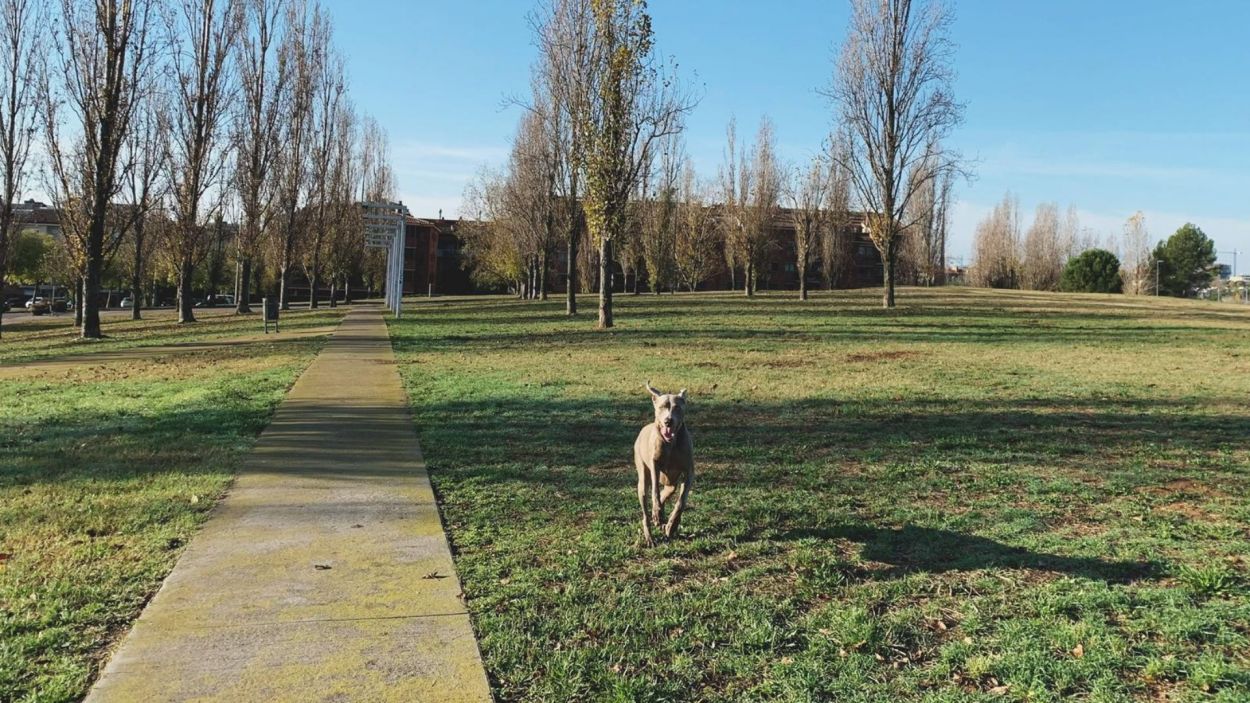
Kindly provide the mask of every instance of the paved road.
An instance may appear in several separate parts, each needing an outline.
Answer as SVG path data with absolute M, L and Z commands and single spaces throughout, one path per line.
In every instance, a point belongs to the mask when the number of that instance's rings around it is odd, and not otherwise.
M 216 509 L 116 652 L 86 699 L 90 703 L 121 701 L 490 701 L 489 689 L 424 465 L 384 323 L 377 309 L 353 311 L 290 392 L 243 467 L 227 498 Z

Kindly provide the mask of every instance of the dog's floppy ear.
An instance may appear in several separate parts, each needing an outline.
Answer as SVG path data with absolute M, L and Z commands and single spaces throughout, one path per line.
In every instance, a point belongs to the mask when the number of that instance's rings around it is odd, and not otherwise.
M 664 395 L 660 391 L 650 385 L 649 381 L 644 384 L 644 386 L 650 394 L 654 400 L 658 400 L 661 395 Z
M 687 389 L 682 388 L 677 395 L 683 402 L 687 400 Z

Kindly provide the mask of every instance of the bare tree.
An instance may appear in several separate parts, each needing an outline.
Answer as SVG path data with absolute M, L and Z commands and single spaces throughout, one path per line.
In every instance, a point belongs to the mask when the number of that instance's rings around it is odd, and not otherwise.
M 799 282 L 799 300 L 808 300 L 807 276 L 809 267 L 816 255 L 830 219 L 828 210 L 830 183 L 829 170 L 826 160 L 819 156 L 814 156 L 805 171 L 795 171 L 793 180 L 788 189 L 788 195 L 795 234 L 795 264 Z
M 240 104 L 234 115 L 233 135 L 235 154 L 235 178 L 240 200 L 242 216 L 236 241 L 236 280 L 235 295 L 236 313 L 250 313 L 253 265 L 258 258 L 261 241 L 275 214 L 273 201 L 276 194 L 274 179 L 281 130 L 289 67 L 279 56 L 279 43 L 287 12 L 288 0 L 242 0 L 243 24 L 236 47 L 236 62 L 239 74 Z
M 1066 252 L 1060 238 L 1061 230 L 1058 207 L 1056 203 L 1043 203 L 1038 205 L 1033 222 L 1025 235 L 1020 274 L 1020 281 L 1022 288 L 1030 290 L 1057 290 L 1065 259 Z
M 995 288 L 1018 288 L 1020 278 L 1019 267 L 1020 223 L 1018 200 L 1008 193 L 988 216 L 977 225 L 973 245 L 973 262 L 969 272 L 970 283 L 977 286 Z
M 301 245 L 301 208 L 308 202 L 310 165 L 307 153 L 312 143 L 312 124 L 321 49 L 329 44 L 329 25 L 319 6 L 310 7 L 305 0 L 291 3 L 288 9 L 286 27 L 279 51 L 290 72 L 282 108 L 285 115 L 279 137 L 282 146 L 276 160 L 278 221 L 270 230 L 271 255 L 278 274 L 278 296 L 282 310 L 290 309 L 289 278 L 292 266 L 298 261 Z
M 337 142 L 329 174 L 329 205 L 326 221 L 327 232 L 326 255 L 324 260 L 325 272 L 330 285 L 330 307 L 337 307 L 339 282 L 349 288 L 351 273 L 360 266 L 364 251 L 361 235 L 363 228 L 362 211 L 356 202 L 357 185 L 360 179 L 358 170 L 360 162 L 353 146 L 359 142 L 360 133 L 357 116 L 351 110 L 342 110 L 340 116 L 341 123 L 338 129 L 341 137 Z
M 576 296 L 580 277 L 578 267 L 585 230 L 585 215 L 582 205 L 590 96 L 592 69 L 593 22 L 591 16 L 591 0 L 549 0 L 534 20 L 541 59 L 535 71 L 535 94 L 542 97 L 535 102 L 548 104 L 547 118 L 550 122 L 547 133 L 552 140 L 556 169 L 555 189 L 563 211 L 558 218 L 563 227 L 567 262 L 566 315 L 577 315 Z
M 674 264 L 680 280 L 693 292 L 710 274 L 718 255 L 716 249 L 720 236 L 717 230 L 714 210 L 706 194 L 707 188 L 699 183 L 692 163 L 688 159 L 684 165 L 674 246 Z
M 673 134 L 663 141 L 650 197 L 640 204 L 642 208 L 642 221 L 639 230 L 639 249 L 648 273 L 652 293 L 659 294 L 663 288 L 676 288 L 676 265 L 674 257 L 676 246 L 681 190 L 682 166 L 687 163 L 679 134 Z
M 552 125 L 546 106 L 541 104 L 524 114 L 519 125 L 501 194 L 505 231 L 511 233 L 517 255 L 521 257 L 522 278 L 517 290 L 525 298 L 545 300 L 550 251 L 555 247 L 560 206 L 555 191 L 558 167 L 553 142 L 548 132 Z
M 935 149 L 962 119 L 962 106 L 952 98 L 951 42 L 946 38 L 952 16 L 938 0 L 925 2 L 917 9 L 913 0 L 852 0 L 852 17 L 829 94 L 838 107 L 849 136 L 846 151 L 839 157 L 850 175 L 857 198 L 866 211 L 869 234 L 882 256 L 885 289 L 882 304 L 888 308 L 895 305 L 895 266 L 900 235 L 914 223 L 908 216 L 911 199 L 929 180 L 958 169 L 958 156 L 946 149 Z
M 113 211 L 113 201 L 133 163 L 122 163 L 129 130 L 153 81 L 155 40 L 150 36 L 157 6 L 152 1 L 100 0 L 62 0 L 60 11 L 61 35 L 55 60 L 44 89 L 46 104 L 45 135 L 53 199 L 62 211 L 62 227 L 80 279 L 81 336 L 85 338 L 101 338 L 98 296 L 105 262 L 117 250 L 124 229 Z
M 1127 219 L 1124 225 L 1122 239 L 1123 243 L 1121 259 L 1124 271 L 1123 279 L 1126 284 L 1126 291 L 1138 296 L 1150 291 L 1153 276 L 1150 271 L 1149 233 L 1147 229 L 1143 213 L 1139 211 Z
M 850 174 L 845 166 L 846 158 L 843 153 L 846 148 L 847 138 L 844 132 L 838 132 L 829 140 L 827 166 L 829 173 L 829 188 L 827 196 L 826 213 L 828 221 L 822 230 L 819 244 L 822 274 L 825 287 L 831 290 L 839 283 L 844 271 L 851 261 L 851 242 L 848 233 L 850 227 L 851 183 Z
M 389 136 L 373 116 L 363 118 L 360 144 L 359 165 L 360 198 L 365 201 L 392 201 L 395 197 L 395 178 L 390 162 Z
M 171 108 L 172 142 L 170 165 L 175 227 L 171 229 L 168 249 L 177 272 L 178 323 L 194 322 L 192 288 L 196 264 L 207 254 L 206 247 L 210 240 L 209 224 L 217 213 L 212 199 L 205 200 L 211 188 L 220 183 L 228 155 L 222 144 L 223 127 L 235 90 L 230 56 L 242 22 L 241 0 L 179 0 L 167 23 L 172 51 L 171 70 L 173 101 Z
M 333 215 L 331 174 L 337 152 L 337 142 L 346 136 L 339 131 L 344 126 L 343 113 L 349 109 L 345 106 L 346 87 L 342 57 L 334 51 L 328 26 L 324 43 L 317 49 L 321 52 L 316 75 L 314 108 L 312 125 L 310 225 L 302 264 L 310 287 L 309 308 L 316 309 L 319 305 L 319 293 L 325 244 Z
M 153 247 L 148 226 L 154 212 L 161 208 L 168 194 L 167 163 L 169 156 L 169 132 L 168 109 L 163 93 L 153 93 L 145 96 L 145 104 L 138 110 L 127 141 L 127 161 L 131 166 L 123 176 L 123 193 L 128 201 L 129 210 L 125 230 L 129 237 L 130 258 L 131 316 L 133 320 L 141 319 L 143 284 L 146 264 Z
M 10 238 L 14 228 L 14 204 L 19 198 L 27 178 L 26 167 L 32 140 L 39 118 L 40 101 L 36 92 L 40 80 L 41 54 L 47 17 L 40 0 L 1 0 L 0 5 L 0 293 L 5 287 Z M 0 326 L 4 313 L 0 309 Z
M 636 191 L 654 143 L 682 129 L 683 117 L 694 107 L 694 101 L 682 92 L 671 76 L 664 73 L 654 55 L 651 22 L 644 3 L 633 0 L 597 0 L 591 4 L 590 67 L 586 105 L 577 128 L 583 135 L 586 190 L 584 200 L 589 235 L 599 245 L 600 295 L 598 326 L 605 329 L 613 326 L 612 294 L 613 290 L 614 243 L 625 235 L 630 197 Z
M 904 245 L 900 255 L 907 265 L 900 267 L 910 269 L 909 274 L 916 283 L 930 286 L 944 282 L 946 238 L 949 221 L 949 205 L 952 191 L 953 179 L 949 171 L 931 178 L 927 176 L 926 168 L 922 167 L 913 172 L 920 181 L 909 207 L 908 219 L 913 223 L 905 233 Z
M 752 154 L 749 187 L 745 190 L 746 205 L 740 252 L 746 267 L 744 278 L 744 291 L 747 296 L 753 296 L 773 242 L 770 233 L 779 215 L 784 178 L 784 169 L 777 157 L 775 135 L 771 121 L 766 117 L 761 120 Z
M 726 146 L 719 174 L 720 184 L 718 222 L 721 234 L 726 265 L 730 274 L 730 289 L 736 289 L 736 271 L 739 266 L 747 268 L 744 255 L 744 240 L 748 223 L 749 197 L 752 173 L 746 155 L 744 146 L 740 148 L 737 140 L 736 117 L 731 117 L 726 129 Z

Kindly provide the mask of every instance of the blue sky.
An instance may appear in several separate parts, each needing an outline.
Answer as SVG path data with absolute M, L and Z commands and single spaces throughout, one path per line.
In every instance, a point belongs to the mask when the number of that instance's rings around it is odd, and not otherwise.
M 955 5 L 956 96 L 966 104 L 966 119 L 952 141 L 973 162 L 976 179 L 957 187 L 950 255 L 967 259 L 975 223 L 1009 190 L 1020 198 L 1027 225 L 1038 202 L 1077 206 L 1083 225 L 1104 238 L 1118 235 L 1125 218 L 1142 209 L 1153 239 L 1165 237 L 1186 221 L 1194 221 L 1216 240 L 1218 250 L 1241 250 L 1238 269 L 1250 272 L 1250 101 L 1249 3 L 1239 0 L 1166 1 L 1162 0 L 964 0 Z M 456 214 L 464 185 L 480 167 L 503 162 L 519 112 L 506 98 L 525 94 L 533 55 L 528 0 L 326 0 L 337 24 L 338 41 L 347 55 L 356 104 L 375 115 L 390 133 L 402 198 L 419 215 Z M 703 97 L 687 125 L 687 148 L 702 175 L 713 176 L 721 157 L 726 121 L 736 115 L 740 133 L 750 136 L 765 113 L 774 122 L 782 155 L 795 164 L 809 158 L 830 128 L 834 111 L 818 90 L 829 83 L 834 53 L 846 29 L 847 7 L 844 1 L 650 0 L 658 50 L 674 57 Z

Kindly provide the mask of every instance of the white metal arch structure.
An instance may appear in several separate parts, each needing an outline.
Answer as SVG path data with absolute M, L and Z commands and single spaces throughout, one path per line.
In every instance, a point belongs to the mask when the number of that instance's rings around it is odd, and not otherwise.
M 366 248 L 387 248 L 387 262 L 384 293 L 386 305 L 398 319 L 401 315 L 403 290 L 405 238 L 405 225 L 409 212 L 402 203 L 382 202 L 366 202 L 362 204 L 363 214 L 363 231 Z

